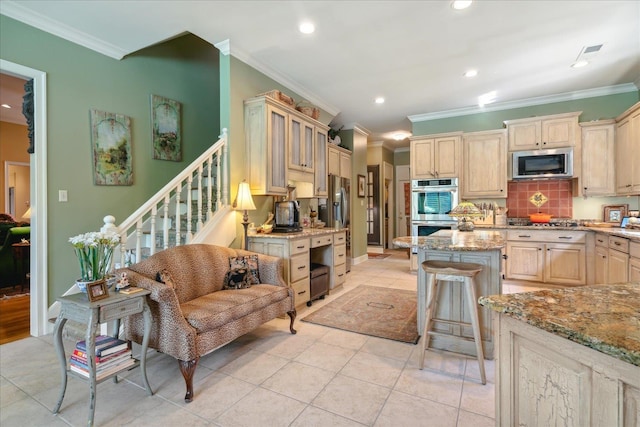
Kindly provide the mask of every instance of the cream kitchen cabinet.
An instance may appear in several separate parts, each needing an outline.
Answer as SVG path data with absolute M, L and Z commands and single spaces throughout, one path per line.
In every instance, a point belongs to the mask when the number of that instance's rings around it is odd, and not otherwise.
M 640 282 L 640 242 L 636 242 L 632 241 L 629 245 L 629 256 L 630 254 L 629 263 L 629 282 Z
M 462 132 L 453 133 L 412 137 L 410 143 L 410 157 L 411 179 L 450 178 L 459 177 L 461 169 L 462 153 L 461 154 L 462 140 Z
M 604 120 L 599 121 L 580 123 L 582 147 L 582 171 L 580 175 L 581 182 L 579 186 L 578 191 L 574 196 L 612 196 L 616 194 L 615 168 L 615 153 L 614 149 L 615 135 L 615 120 Z
M 329 127 L 269 97 L 261 96 L 244 101 L 246 176 L 254 195 L 286 195 L 288 180 L 313 182 L 315 187 L 315 173 L 317 152 L 316 143 L 318 137 L 326 141 Z
M 608 268 L 607 283 L 623 283 L 629 281 L 629 243 L 628 239 L 616 236 L 609 236 Z
M 294 289 L 295 295 L 295 305 L 298 306 L 304 304 L 309 301 L 310 291 L 310 257 L 311 241 L 309 237 L 293 239 L 281 238 L 264 238 L 260 236 L 248 236 L 249 250 L 252 251 L 282 258 L 284 263 L 283 274 L 285 282 Z
M 609 251 L 608 240 L 609 238 L 606 234 L 600 233 L 595 234 L 595 267 L 594 265 L 595 273 L 595 284 L 603 284 L 608 283 L 608 268 Z
M 328 171 L 328 138 L 327 131 L 323 129 L 315 128 L 316 133 L 315 146 L 316 153 L 315 158 L 315 169 L 314 167 L 315 178 L 314 193 L 315 197 L 321 197 L 326 198 L 328 195 L 328 177 L 327 179 Z
M 486 197 L 507 198 L 507 150 L 506 133 L 503 129 L 496 131 L 489 131 L 465 133 L 463 137 L 462 148 L 462 157 L 461 194 L 462 198 L 481 198 Z
M 574 112 L 569 113 L 503 121 L 507 127 L 508 137 L 508 151 L 533 150 L 574 146 L 579 135 L 578 118 L 581 112 Z
M 616 191 L 618 195 L 625 195 L 640 194 L 640 152 L 640 118 L 640 101 L 626 111 L 616 119 L 616 142 L 615 146 L 616 156 Z
M 574 231 L 560 231 L 508 230 L 507 235 L 507 250 L 506 275 L 507 279 L 516 279 L 558 284 L 577 285 L 584 285 L 587 281 L 587 269 L 586 232 Z
M 344 148 L 337 146 L 334 144 L 329 144 L 328 151 L 328 175 L 334 175 L 349 179 L 352 179 L 351 174 L 352 169 L 351 164 L 351 152 Z
M 346 240 L 346 232 L 335 233 L 333 237 L 334 251 L 334 258 L 333 262 L 334 266 L 334 272 L 332 280 L 331 289 L 342 286 L 346 280 L 346 265 L 347 261 Z

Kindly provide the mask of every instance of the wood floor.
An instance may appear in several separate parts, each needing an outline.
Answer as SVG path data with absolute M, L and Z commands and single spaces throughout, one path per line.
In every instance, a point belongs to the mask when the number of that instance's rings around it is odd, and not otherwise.
M 10 342 L 30 336 L 30 295 L 23 295 L 0 299 L 0 344 L 4 344 Z

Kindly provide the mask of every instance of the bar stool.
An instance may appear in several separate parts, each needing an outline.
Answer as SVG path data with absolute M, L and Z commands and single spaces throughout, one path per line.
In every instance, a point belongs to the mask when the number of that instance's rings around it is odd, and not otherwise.
M 447 323 L 472 327 L 473 331 L 482 384 L 486 384 L 486 378 L 484 364 L 484 357 L 480 332 L 475 285 L 475 276 L 482 270 L 483 266 L 479 264 L 471 263 L 430 260 L 422 262 L 422 268 L 427 274 L 427 291 L 429 297 L 426 308 L 426 314 L 420 352 L 420 369 L 423 369 L 425 352 L 428 347 L 430 336 L 433 332 L 429 330 L 433 320 Z M 471 323 L 433 318 L 438 297 L 438 284 L 440 280 L 447 281 L 464 286 L 466 298 L 471 319 Z

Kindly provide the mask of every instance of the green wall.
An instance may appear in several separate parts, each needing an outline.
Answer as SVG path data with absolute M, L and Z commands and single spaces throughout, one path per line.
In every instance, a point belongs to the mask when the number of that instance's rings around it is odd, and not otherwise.
M 412 123 L 412 132 L 414 136 L 425 135 L 456 131 L 462 131 L 467 132 L 499 129 L 503 128 L 503 121 L 507 120 L 577 111 L 583 111 L 579 118 L 579 122 L 603 119 L 611 119 L 616 117 L 628 108 L 640 100 L 639 91 L 633 91 L 620 94 L 603 96 L 513 109 L 474 114 L 455 117 L 431 120 Z
M 113 214 L 118 222 L 122 221 L 215 141 L 220 132 L 218 49 L 191 34 L 140 51 L 118 61 L 16 21 L 0 15 L 0 58 L 47 73 L 47 107 L 48 255 L 49 304 L 70 287 L 79 274 L 79 267 L 67 238 L 80 233 L 98 230 L 105 215 Z M 91 109 L 123 114 L 131 118 L 133 174 L 133 186 L 97 186 L 93 184 L 89 113 Z M 150 120 L 150 94 L 168 97 L 182 103 L 183 162 L 171 162 L 152 159 Z M 59 189 L 68 190 L 68 203 L 57 202 Z

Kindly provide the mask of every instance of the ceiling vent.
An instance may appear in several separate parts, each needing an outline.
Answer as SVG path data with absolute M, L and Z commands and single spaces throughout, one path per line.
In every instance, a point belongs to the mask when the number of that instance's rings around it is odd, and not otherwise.
M 583 48 L 577 58 L 577 60 L 587 60 L 592 57 L 596 55 L 601 49 L 603 46 L 603 44 L 597 44 L 599 45 L 586 46 Z

